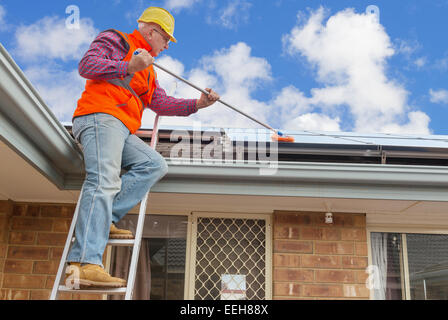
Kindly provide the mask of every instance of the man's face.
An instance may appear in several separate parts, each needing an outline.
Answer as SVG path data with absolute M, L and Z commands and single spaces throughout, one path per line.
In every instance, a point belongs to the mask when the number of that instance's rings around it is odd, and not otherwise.
M 150 53 L 153 57 L 157 57 L 160 53 L 169 48 L 170 37 L 169 36 L 161 27 L 157 26 L 151 26 L 148 30 L 144 36 L 144 37 L 150 45 L 151 45 L 152 49 Z

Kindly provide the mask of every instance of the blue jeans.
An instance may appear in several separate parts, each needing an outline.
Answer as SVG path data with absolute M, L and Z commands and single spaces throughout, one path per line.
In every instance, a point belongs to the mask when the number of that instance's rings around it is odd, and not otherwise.
M 96 113 L 75 118 L 73 122 L 73 133 L 76 140 L 80 142 L 83 150 L 86 175 L 81 192 L 78 218 L 75 230 L 76 239 L 70 250 L 67 261 L 101 265 L 104 251 L 108 241 L 111 224 L 120 221 L 127 213 L 131 209 L 139 203 L 152 186 L 162 178 L 168 171 L 167 164 L 162 156 L 135 135 L 131 134 L 125 125 L 118 119 L 108 114 Z M 126 172 L 120 177 L 123 168 Z

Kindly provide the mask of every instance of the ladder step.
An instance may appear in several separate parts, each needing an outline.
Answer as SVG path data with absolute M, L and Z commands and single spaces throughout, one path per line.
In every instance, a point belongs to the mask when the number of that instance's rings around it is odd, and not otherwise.
M 59 288 L 59 292 L 75 293 L 90 294 L 99 294 L 120 295 L 124 295 L 126 292 L 126 287 L 120 288 L 100 289 L 101 288 L 87 289 L 72 289 L 62 285 L 60 285 Z
M 135 240 L 133 239 L 112 239 L 108 241 L 108 245 L 115 246 L 133 246 L 135 242 Z
M 107 245 L 116 246 L 133 246 L 135 242 L 135 239 L 110 239 L 107 244 Z M 73 243 L 75 239 L 75 238 L 73 236 L 72 241 Z

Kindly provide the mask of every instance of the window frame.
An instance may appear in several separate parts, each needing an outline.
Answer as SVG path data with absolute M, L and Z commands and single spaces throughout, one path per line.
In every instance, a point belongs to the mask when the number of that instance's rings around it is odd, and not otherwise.
M 409 267 L 408 256 L 407 241 L 406 234 L 425 234 L 444 235 L 448 235 L 448 226 L 444 228 L 439 226 L 435 227 L 421 226 L 414 226 L 398 225 L 394 226 L 376 225 L 371 225 L 367 227 L 368 264 L 369 266 L 373 264 L 372 261 L 371 233 L 397 233 L 401 235 L 402 245 L 403 272 L 402 277 L 402 284 L 405 290 L 403 290 L 404 300 L 411 300 L 410 288 Z M 370 300 L 374 300 L 374 290 L 373 287 L 370 291 Z

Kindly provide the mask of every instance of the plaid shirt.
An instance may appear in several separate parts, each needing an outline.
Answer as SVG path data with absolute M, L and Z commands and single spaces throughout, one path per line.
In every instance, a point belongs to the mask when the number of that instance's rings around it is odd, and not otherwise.
M 105 80 L 126 77 L 129 62 L 122 61 L 127 54 L 127 50 L 122 38 L 118 34 L 108 31 L 99 34 L 93 42 L 79 64 L 79 73 L 82 77 L 93 80 Z M 198 111 L 196 105 L 197 99 L 181 99 L 168 96 L 163 88 L 162 89 L 156 79 L 156 87 L 153 94 L 152 100 L 150 105 L 146 106 L 158 114 L 164 116 L 187 116 Z

